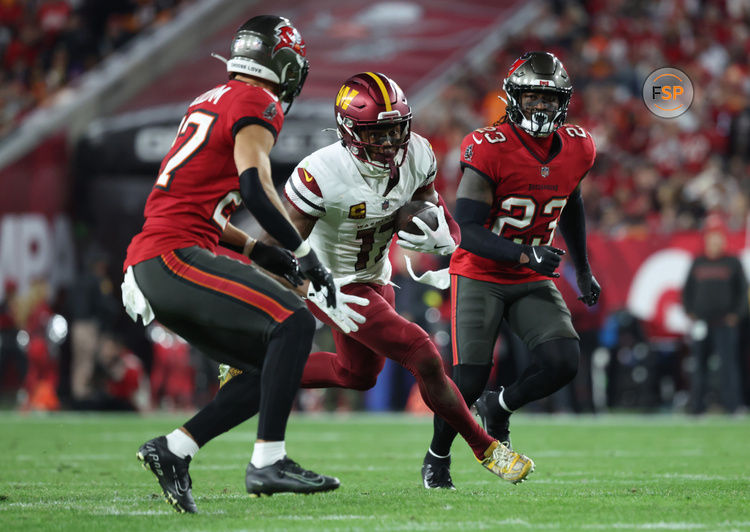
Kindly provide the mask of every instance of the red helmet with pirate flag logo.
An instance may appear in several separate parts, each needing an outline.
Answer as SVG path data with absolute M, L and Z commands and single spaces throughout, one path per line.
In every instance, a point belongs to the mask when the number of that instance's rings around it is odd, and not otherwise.
M 302 89 L 309 70 L 309 65 L 306 57 L 306 45 L 300 33 L 287 18 L 269 15 L 261 15 L 249 19 L 237 30 L 232 41 L 230 57 L 226 62 L 228 72 L 244 74 L 269 81 L 279 86 L 278 96 L 281 101 L 287 104 L 286 113 Z
M 343 144 L 354 157 L 376 169 L 388 170 L 389 177 L 395 177 L 398 167 L 405 161 L 410 135 L 411 109 L 403 92 L 397 83 L 382 73 L 372 72 L 363 72 L 355 75 L 346 80 L 336 96 L 334 108 L 338 134 Z

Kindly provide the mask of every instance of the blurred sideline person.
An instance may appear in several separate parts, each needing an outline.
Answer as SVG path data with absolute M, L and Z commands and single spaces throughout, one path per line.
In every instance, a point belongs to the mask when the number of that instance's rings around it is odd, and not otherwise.
M 695 364 L 691 385 L 691 398 L 690 413 L 701 414 L 706 410 L 705 397 L 708 387 L 708 359 L 712 353 L 716 353 L 720 360 L 719 396 L 726 412 L 732 413 L 743 407 L 739 337 L 739 327 L 748 307 L 748 286 L 745 272 L 738 258 L 726 252 L 726 237 L 723 222 L 715 214 L 707 218 L 704 237 L 704 253 L 694 259 L 685 282 L 682 293 L 684 309 L 693 322 L 691 329 L 691 348 Z
M 424 231 L 424 235 L 411 235 L 400 230 L 398 243 L 407 249 L 441 255 L 453 253 L 459 234 L 458 227 L 446 212 L 433 184 L 436 172 L 435 157 L 427 140 L 410 131 L 411 110 L 401 89 L 394 81 L 381 73 L 365 72 L 353 76 L 344 82 L 336 98 L 335 113 L 340 141 L 319 150 L 302 160 L 286 183 L 285 194 L 289 204 L 288 212 L 298 230 L 342 284 L 341 293 L 370 300 L 361 311 L 367 321 L 356 331 L 346 334 L 325 314 L 308 302 L 309 308 L 319 319 L 333 328 L 336 353 L 312 352 L 305 367 L 301 385 L 309 388 L 338 387 L 366 390 L 374 386 L 388 356 L 414 374 L 424 402 L 464 437 L 479 462 L 494 474 L 512 482 L 521 482 L 533 469 L 533 461 L 508 449 L 488 435 L 474 419 L 455 385 L 445 373 L 439 352 L 423 329 L 400 316 L 395 309 L 389 250 L 396 227 L 396 210 L 411 200 L 425 200 L 439 205 L 439 226 L 433 231 L 419 219 L 416 223 Z M 205 410 L 205 430 L 195 439 L 202 444 L 232 427 L 222 422 L 211 423 L 211 413 L 219 411 L 209 405 Z M 252 413 L 255 403 L 236 403 L 232 418 L 240 422 Z M 228 381 L 217 394 L 217 401 L 227 386 L 252 377 L 232 367 Z
M 316 322 L 296 295 L 257 269 L 213 252 L 220 241 L 241 251 L 257 265 L 296 284 L 303 282 L 300 273 L 309 280 L 326 311 L 336 314 L 336 291 L 331 274 L 291 223 L 272 184 L 269 154 L 281 129 L 285 114 L 303 86 L 308 70 L 304 40 L 287 18 L 266 15 L 250 18 L 235 33 L 227 66 L 230 80 L 202 94 L 191 103 L 179 127 L 177 137 L 163 161 L 156 183 L 147 201 L 143 229 L 130 243 L 124 266 L 123 301 L 133 320 L 140 313 L 145 324 L 154 318 L 214 359 L 244 369 L 249 377 L 240 386 L 228 385 L 221 399 L 231 401 L 251 393 L 260 397 L 250 415 L 259 414 L 257 440 L 245 475 L 249 494 L 326 491 L 338 488 L 339 480 L 303 469 L 286 455 L 284 440 L 287 421 L 312 341 Z M 199 447 L 190 434 L 200 431 L 200 421 L 192 419 L 181 428 L 142 444 L 136 456 L 156 475 L 168 502 L 181 512 L 196 512 L 187 465 Z M 231 214 L 242 203 L 284 248 L 259 243 L 227 221 Z M 218 417 L 228 413 L 219 405 Z
M 595 161 L 595 146 L 590 134 L 581 127 L 564 123 L 573 87 L 561 62 L 549 52 L 530 52 L 517 59 L 509 70 L 503 86 L 508 97 L 506 115 L 493 126 L 479 129 L 466 136 L 461 147 L 462 178 L 457 192 L 456 219 L 461 229 L 461 245 L 451 258 L 453 378 L 469 406 L 478 400 L 477 410 L 489 434 L 510 447 L 509 420 L 511 413 L 529 402 L 546 397 L 569 383 L 576 376 L 579 354 L 579 338 L 571 323 L 570 313 L 553 281 L 564 251 L 551 246 L 558 223 L 574 264 L 582 301 L 591 307 L 597 302 L 601 289 L 591 272 L 587 256 L 585 222 L 580 183 Z M 503 318 L 528 348 L 532 361 L 515 382 L 506 387 L 483 394 L 492 366 L 492 353 Z M 422 473 L 425 487 L 454 489 L 450 473 L 450 450 L 456 431 L 439 418 L 435 418 L 433 439 L 423 462 Z

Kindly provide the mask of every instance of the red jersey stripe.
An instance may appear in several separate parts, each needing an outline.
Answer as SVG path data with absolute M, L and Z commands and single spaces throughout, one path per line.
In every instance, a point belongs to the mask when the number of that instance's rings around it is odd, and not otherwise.
M 241 283 L 224 278 L 201 270 L 181 260 L 173 250 L 160 256 L 166 266 L 176 275 L 193 283 L 229 296 L 259 309 L 268 315 L 277 322 L 282 322 L 291 315 L 292 311 L 284 307 L 280 303 L 266 295 L 256 291 Z

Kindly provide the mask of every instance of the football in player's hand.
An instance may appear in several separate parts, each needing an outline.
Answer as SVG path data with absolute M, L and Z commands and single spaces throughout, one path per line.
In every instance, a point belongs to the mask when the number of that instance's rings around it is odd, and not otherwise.
M 420 201 L 412 201 L 407 203 L 398 210 L 396 214 L 396 221 L 397 231 L 404 231 L 407 233 L 415 235 L 420 235 L 424 232 L 411 220 L 416 217 L 423 221 L 433 230 L 437 229 L 439 223 L 438 218 L 438 207 L 431 202 L 418 200 Z

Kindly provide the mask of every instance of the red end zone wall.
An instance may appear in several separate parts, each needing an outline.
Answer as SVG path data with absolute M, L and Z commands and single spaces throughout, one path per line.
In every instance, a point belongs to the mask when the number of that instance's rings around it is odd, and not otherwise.
M 700 254 L 704 247 L 702 233 L 694 231 L 665 235 L 649 235 L 645 237 L 627 237 L 614 239 L 606 235 L 594 232 L 588 235 L 589 257 L 594 274 L 602 286 L 601 308 L 592 311 L 576 300 L 577 292 L 574 271 L 568 260 L 564 261 L 561 278 L 556 282 L 571 310 L 577 328 L 598 326 L 602 318 L 617 310 L 626 309 L 643 322 L 650 337 L 683 335 L 687 329 L 688 321 L 681 305 L 681 290 L 694 256 Z M 750 249 L 746 247 L 745 233 L 731 233 L 727 235 L 728 251 L 739 256 L 745 268 L 746 276 L 750 271 Z
M 6 288 L 13 284 L 23 294 L 35 280 L 44 280 L 50 283 L 51 292 L 70 283 L 75 273 L 75 252 L 69 213 L 70 203 L 70 181 L 67 169 L 69 165 L 65 136 L 60 135 L 48 139 L 32 152 L 0 171 L 0 302 L 4 301 Z

